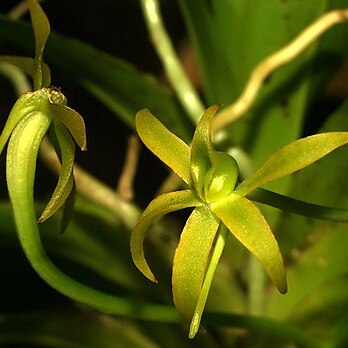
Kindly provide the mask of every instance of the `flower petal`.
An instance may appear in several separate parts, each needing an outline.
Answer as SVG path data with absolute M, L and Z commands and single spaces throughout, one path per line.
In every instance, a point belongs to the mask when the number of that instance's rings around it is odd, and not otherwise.
M 47 40 L 50 33 L 50 25 L 47 17 L 37 0 L 28 0 L 32 24 L 34 32 L 35 38 L 36 47 L 35 54 L 35 66 L 37 70 L 36 75 L 37 80 L 36 83 L 36 89 L 39 89 L 43 87 L 43 74 L 42 69 L 44 48 Z
M 209 211 L 209 206 L 205 205 L 195 209 L 187 221 L 183 231 L 181 235 L 179 244 L 176 250 L 173 263 L 173 273 L 172 277 L 173 297 L 175 305 L 181 314 L 187 319 L 191 320 L 201 291 L 206 272 L 207 267 L 209 263 L 210 255 L 217 230 L 219 225 L 219 220 Z
M 149 110 L 143 109 L 136 114 L 136 129 L 140 138 L 147 147 L 162 161 L 167 165 L 180 177 L 189 185 L 191 181 L 190 168 L 190 147 L 183 141 L 171 132 L 158 120 L 153 116 Z
M 71 108 L 65 105 L 57 104 L 50 104 L 51 110 L 53 117 L 57 119 L 65 125 L 68 129 L 76 142 L 81 149 L 83 151 L 87 150 L 87 142 L 85 126 L 84 120 L 80 114 Z
M 215 150 L 212 143 L 211 134 L 212 122 L 213 118 L 218 110 L 220 106 L 218 105 L 213 105 L 204 113 L 198 123 L 196 128 L 191 146 L 191 150 L 190 167 L 192 180 L 195 188 L 198 194 L 202 198 L 204 198 L 204 179 L 206 174 L 209 170 L 211 168 Z
M 59 122 L 54 122 L 55 130 L 61 153 L 62 165 L 57 185 L 50 200 L 38 220 L 39 224 L 43 222 L 52 216 L 64 203 L 70 194 L 73 187 L 73 178 L 72 174 L 75 156 L 75 145 L 72 139 L 70 134 L 63 124 Z
M 149 279 L 155 283 L 156 280 L 148 265 L 144 255 L 143 244 L 145 233 L 154 220 L 170 212 L 190 207 L 200 206 L 203 203 L 193 194 L 191 190 L 184 190 L 182 191 L 178 191 L 165 194 L 159 196 L 152 201 L 146 209 L 141 217 L 139 222 L 134 229 L 131 236 L 131 252 L 133 260 L 138 269 Z
M 218 216 L 231 232 L 245 247 L 257 257 L 269 275 L 273 282 L 281 293 L 286 293 L 287 289 L 287 285 L 285 271 L 282 257 L 276 240 L 269 226 L 257 206 L 245 198 L 232 193 L 232 194 L 211 204 L 211 211 Z
M 323 157 L 337 148 L 348 143 L 348 132 L 331 132 L 313 135 L 293 142 L 285 146 L 271 155 L 255 173 L 240 184 L 234 192 L 240 196 L 244 196 L 266 183 L 292 173 L 309 165 Z

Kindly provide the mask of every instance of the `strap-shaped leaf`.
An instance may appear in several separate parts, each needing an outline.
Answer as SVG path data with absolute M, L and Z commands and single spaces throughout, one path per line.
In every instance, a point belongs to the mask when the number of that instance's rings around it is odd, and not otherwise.
M 189 185 L 191 181 L 190 168 L 190 147 L 183 141 L 171 132 L 158 120 L 154 117 L 148 109 L 143 109 L 136 114 L 136 129 L 140 138 L 147 147 L 162 161 L 167 165 L 180 177 Z
M 76 142 L 81 149 L 83 151 L 87 150 L 87 142 L 85 126 L 84 120 L 80 114 L 71 108 L 65 105 L 55 104 L 51 104 L 50 107 L 53 117 L 63 123 L 68 129 Z
M 234 192 L 243 197 L 258 187 L 266 183 L 292 173 L 309 165 L 323 157 L 337 148 L 348 143 L 348 132 L 330 132 L 328 133 L 317 134 L 293 142 L 285 146 L 271 155 L 255 173 L 240 184 Z
M 231 232 L 245 247 L 257 257 L 269 275 L 273 282 L 281 293 L 286 293 L 287 289 L 287 285 L 285 271 L 282 257 L 276 240 L 269 226 L 258 208 L 251 202 L 247 199 L 232 193 L 232 194 L 211 204 L 211 211 L 218 216 Z
M 35 63 L 35 59 L 29 57 L 13 56 L 0 56 L 0 60 L 8 63 L 15 66 L 20 69 L 34 79 L 36 70 Z M 42 74 L 43 76 L 42 87 L 46 87 L 50 86 L 51 82 L 51 75 L 50 70 L 47 64 L 43 63 L 42 66 Z
M 34 32 L 36 46 L 35 51 L 35 58 L 36 72 L 34 81 L 35 83 L 35 89 L 39 89 L 43 87 L 43 75 L 42 71 L 43 55 L 45 45 L 47 40 L 50 33 L 50 25 L 47 17 L 37 0 L 28 0 L 31 18 L 32 23 Z
M 134 229 L 131 236 L 131 252 L 133 260 L 138 269 L 149 279 L 154 282 L 157 282 L 145 259 L 143 247 L 143 243 L 145 236 L 147 230 L 154 220 L 168 213 L 189 207 L 193 207 L 202 205 L 202 202 L 193 194 L 191 190 L 184 190 L 182 191 L 177 191 L 161 195 L 153 200 L 146 209 L 141 217 L 139 222 Z
M 179 243 L 174 256 L 172 281 L 174 302 L 176 307 L 186 319 L 191 320 L 201 291 L 207 268 L 210 259 L 210 255 L 217 230 L 219 226 L 219 221 L 210 211 L 209 207 L 205 205 L 195 209 L 187 221 L 183 231 L 181 235 Z
M 70 134 L 63 124 L 58 121 L 54 122 L 55 131 L 60 149 L 61 151 L 62 165 L 57 185 L 50 200 L 38 220 L 39 224 L 43 222 L 52 216 L 64 203 L 70 194 L 73 187 L 73 178 L 72 174 L 74 162 L 75 154 L 75 145 L 72 139 Z
M 214 154 L 215 151 L 212 143 L 211 134 L 212 122 L 215 115 L 220 106 L 214 105 L 209 108 L 205 112 L 198 123 L 196 128 L 191 146 L 191 152 L 190 167 L 192 180 L 195 188 L 198 194 L 202 198 L 204 198 L 204 179 L 206 174 L 209 170 L 211 168 Z

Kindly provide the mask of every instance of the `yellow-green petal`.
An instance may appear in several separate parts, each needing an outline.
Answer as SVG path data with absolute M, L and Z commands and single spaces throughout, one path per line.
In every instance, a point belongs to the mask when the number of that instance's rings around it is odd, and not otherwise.
M 157 282 L 145 258 L 143 247 L 143 243 L 146 232 L 152 223 L 158 218 L 170 212 L 190 207 L 200 206 L 203 203 L 189 190 L 183 190 L 181 191 L 177 191 L 161 195 L 156 198 L 151 202 L 142 215 L 139 222 L 134 229 L 131 236 L 131 254 L 134 262 L 138 269 L 149 279 L 154 282 Z
M 212 143 L 211 134 L 212 122 L 215 115 L 219 108 L 219 105 L 213 105 L 205 111 L 197 125 L 191 146 L 191 153 L 190 164 L 191 176 L 193 184 L 198 194 L 202 198 L 204 198 L 204 180 L 205 176 L 211 167 L 215 151 Z
M 52 216 L 64 203 L 70 194 L 73 187 L 73 176 L 72 176 L 75 154 L 75 145 L 72 139 L 70 134 L 63 124 L 56 121 L 54 125 L 57 138 L 61 153 L 62 165 L 57 185 L 54 191 L 50 200 L 38 220 L 39 224 L 43 222 Z
M 35 53 L 35 64 L 36 72 L 34 81 L 35 89 L 39 89 L 43 87 L 43 73 L 42 69 L 43 57 L 44 48 L 47 40 L 50 33 L 50 25 L 47 17 L 37 0 L 28 0 L 32 24 L 34 32 L 36 46 Z
M 286 275 L 283 261 L 278 244 L 269 226 L 257 206 L 245 198 L 232 193 L 232 194 L 211 204 L 211 210 L 227 227 L 236 238 L 252 253 L 256 256 L 269 275 L 275 285 L 282 294 L 286 293 L 287 289 Z
M 153 116 L 149 110 L 143 109 L 136 114 L 136 129 L 139 136 L 145 145 L 162 161 L 168 166 L 189 185 L 191 181 L 190 168 L 190 147 L 183 141 L 171 132 L 157 119 Z
M 179 311 L 187 320 L 191 320 L 200 294 L 208 265 L 213 244 L 219 224 L 219 220 L 211 213 L 208 205 L 195 208 L 187 222 L 181 235 L 179 243 L 174 256 L 172 282 L 174 304 Z
M 50 106 L 53 117 L 63 123 L 67 127 L 80 149 L 84 151 L 87 150 L 87 142 L 85 126 L 84 120 L 80 114 L 71 108 L 65 105 L 59 104 L 55 104 L 51 103 Z
M 268 182 L 272 181 L 301 169 L 309 165 L 323 157 L 337 148 L 348 143 L 348 132 L 331 132 L 313 135 L 293 142 L 285 146 L 271 155 L 255 173 L 240 184 L 235 191 L 238 195 L 244 196 L 252 191 Z

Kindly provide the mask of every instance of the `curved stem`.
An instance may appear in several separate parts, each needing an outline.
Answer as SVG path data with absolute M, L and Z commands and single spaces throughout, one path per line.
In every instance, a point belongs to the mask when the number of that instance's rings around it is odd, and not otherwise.
M 247 195 L 248 198 L 254 201 L 264 204 L 286 211 L 300 215 L 306 216 L 319 219 L 332 221 L 339 222 L 348 222 L 348 209 L 336 208 L 318 205 L 310 203 L 289 197 L 270 191 L 261 188 L 257 188 L 252 192 Z
M 189 115 L 192 121 L 196 124 L 203 113 L 205 109 L 198 95 L 184 71 L 180 61 L 173 47 L 170 39 L 167 33 L 160 14 L 159 5 L 157 0 L 141 0 L 144 16 L 152 41 L 154 47 L 163 65 L 166 74 L 182 105 Z
M 213 129 L 214 133 L 221 129 L 231 122 L 242 116 L 251 106 L 255 100 L 264 81 L 274 70 L 292 60 L 308 47 L 313 42 L 324 33 L 333 26 L 348 20 L 348 9 L 343 9 L 330 12 L 322 16 L 315 22 L 309 26 L 290 43 L 275 53 L 263 60 L 252 72 L 248 82 L 243 92 L 236 102 L 222 110 L 217 116 L 213 125 Z
M 51 262 L 46 254 L 42 245 L 36 219 L 34 208 L 33 190 L 37 155 L 40 143 L 50 124 L 50 119 L 43 114 L 38 113 L 26 118 L 19 122 L 12 134 L 8 147 L 7 160 L 7 180 L 9 193 L 13 208 L 18 235 L 23 249 L 30 263 L 37 273 L 52 287 L 68 297 L 76 301 L 97 309 L 106 313 L 122 315 L 150 320 L 158 320 L 163 322 L 180 320 L 179 314 L 172 308 L 167 306 L 144 303 L 117 297 L 91 288 L 76 281 L 63 273 Z

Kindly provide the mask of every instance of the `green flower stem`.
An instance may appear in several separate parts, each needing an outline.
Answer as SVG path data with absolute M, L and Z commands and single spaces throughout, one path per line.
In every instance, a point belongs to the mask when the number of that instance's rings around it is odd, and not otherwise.
M 19 122 L 13 132 L 8 146 L 7 161 L 7 181 L 19 238 L 23 249 L 32 266 L 41 277 L 52 287 L 72 299 L 107 313 L 151 320 L 168 321 L 178 320 L 179 316 L 177 312 L 166 306 L 142 303 L 121 298 L 90 288 L 70 278 L 53 265 L 43 249 L 38 228 L 34 209 L 33 188 L 37 155 L 40 144 L 50 124 L 51 120 L 44 113 L 36 113 L 28 116 Z
M 165 72 L 181 103 L 189 115 L 192 121 L 196 124 L 203 113 L 205 109 L 201 102 L 199 97 L 187 76 L 173 47 L 162 20 L 159 8 L 158 0 L 141 0 L 144 16 L 152 41 L 154 47 L 163 65 Z
M 332 221 L 339 222 L 348 222 L 348 209 L 336 208 L 318 205 L 299 200 L 260 188 L 258 188 L 247 195 L 248 198 L 254 201 L 264 204 L 286 211 L 300 215 L 319 219 Z
M 220 224 L 218 232 L 217 238 L 212 255 L 203 284 L 196 306 L 192 319 L 189 334 L 189 338 L 193 339 L 199 329 L 202 315 L 207 299 L 214 274 L 224 248 L 229 232 L 227 228 L 222 224 Z

